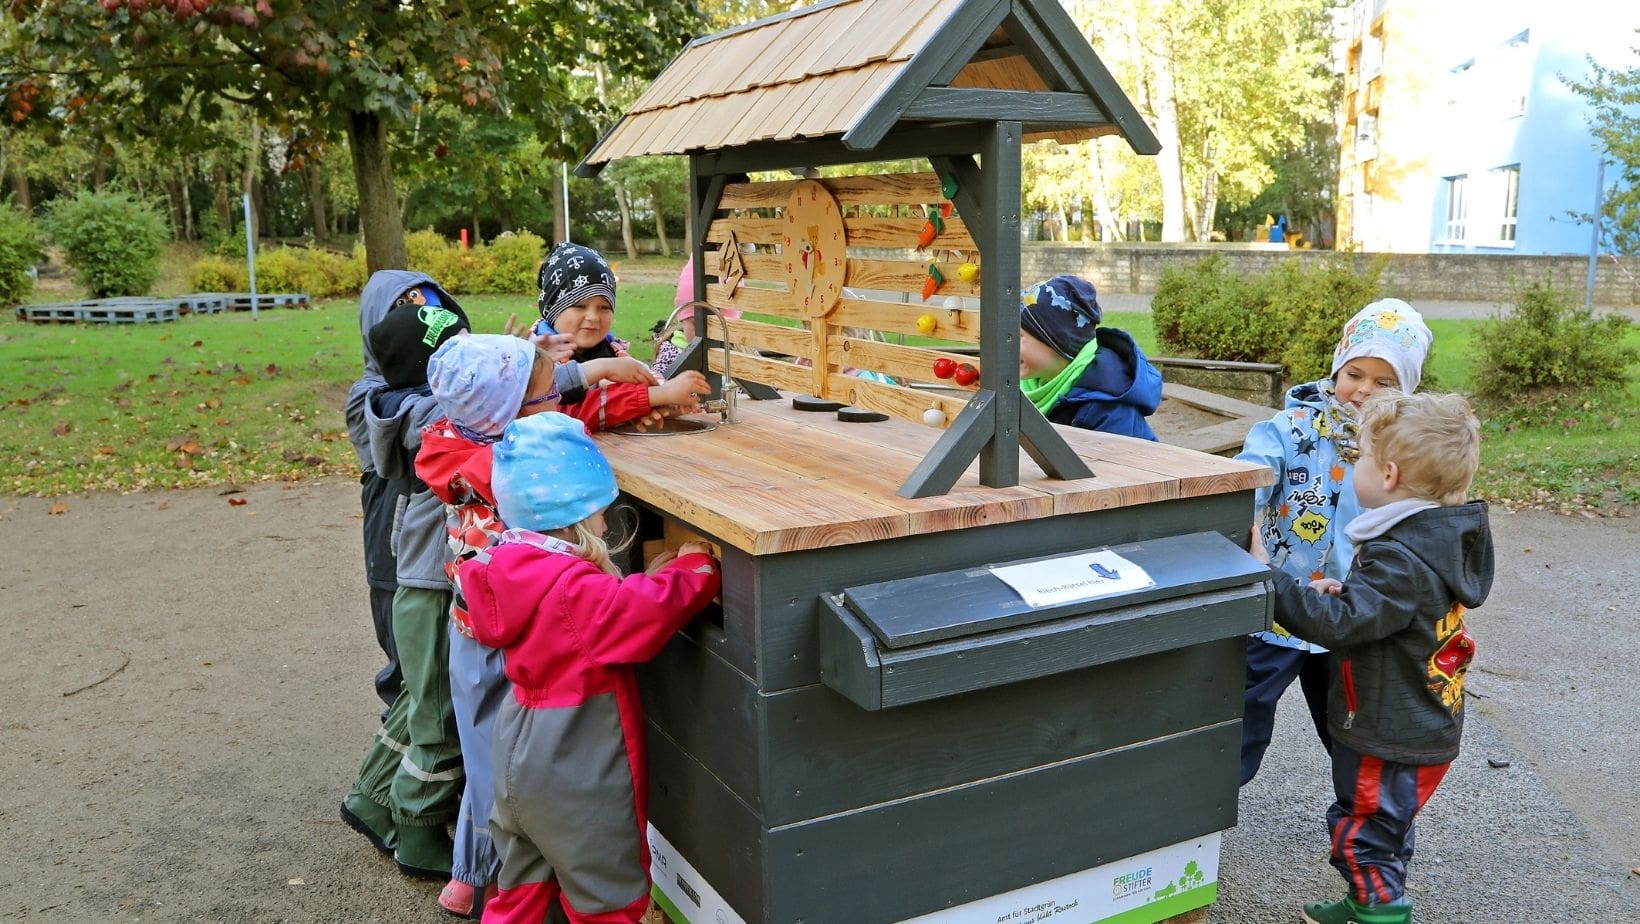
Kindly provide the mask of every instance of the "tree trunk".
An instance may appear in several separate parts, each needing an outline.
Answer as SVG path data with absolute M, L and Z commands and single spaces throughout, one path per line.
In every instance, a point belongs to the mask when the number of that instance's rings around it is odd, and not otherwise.
M 1162 242 L 1181 242 L 1185 240 L 1185 213 L 1180 141 L 1170 49 L 1171 40 L 1164 40 L 1164 51 L 1150 55 L 1153 79 L 1148 85 L 1151 108 L 1155 117 L 1156 134 L 1162 146 L 1156 158 L 1163 199 L 1163 221 L 1161 237 Z
M 166 201 L 174 240 L 186 240 L 182 220 L 181 185 L 174 175 L 166 179 Z
M 365 112 L 350 112 L 348 122 L 348 136 L 359 199 L 359 217 L 365 243 L 367 270 L 372 273 L 382 269 L 404 269 L 408 263 L 408 254 L 393 188 L 386 127 L 378 114 Z
M 184 239 L 191 241 L 197 238 L 191 201 L 191 178 L 185 170 L 180 181 L 182 200 Z
M 212 166 L 212 180 L 215 193 L 214 205 L 220 225 L 224 233 L 231 233 L 233 219 L 232 208 L 229 197 L 228 188 L 228 177 L 226 167 L 220 164 Z
M 477 203 L 475 202 L 472 208 L 472 223 L 471 246 L 476 247 L 482 243 L 479 212 Z
M 662 256 L 668 258 L 673 255 L 667 237 L 664 217 L 658 196 L 653 196 L 654 209 L 654 214 L 656 231 Z
M 629 260 L 636 261 L 638 257 L 632 226 L 630 201 L 625 185 L 617 181 L 614 185 L 615 196 L 619 208 L 622 239 Z
M 19 166 L 10 170 L 10 178 L 13 191 L 13 203 L 26 214 L 32 214 L 32 204 L 30 184 L 27 176 Z
M 328 236 L 329 225 L 325 198 L 322 172 L 316 165 L 305 163 L 299 175 L 307 192 L 313 224 L 313 235 L 316 243 L 322 243 Z
M 1101 230 L 1101 240 L 1125 240 L 1125 231 L 1112 210 L 1103 162 L 1101 144 L 1096 140 L 1089 145 L 1091 155 L 1090 160 L 1093 175 L 1092 194 Z

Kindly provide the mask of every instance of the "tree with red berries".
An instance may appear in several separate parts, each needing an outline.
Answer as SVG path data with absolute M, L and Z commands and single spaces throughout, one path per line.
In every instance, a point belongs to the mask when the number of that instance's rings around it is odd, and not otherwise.
M 387 0 L 342 4 L 307 4 L 294 0 L 8 0 L 15 26 L 0 33 L 0 95 L 5 99 L 7 123 L 91 113 L 110 130 L 171 138 L 219 120 L 226 102 L 244 106 L 286 138 L 312 139 L 346 135 L 351 155 L 369 269 L 403 267 L 407 259 L 388 136 L 434 100 L 523 116 L 532 122 L 548 156 L 571 160 L 583 154 L 612 114 L 571 72 L 593 59 L 616 72 L 642 78 L 657 73 L 699 23 L 691 0 L 539 0 L 525 4 L 478 0 L 432 0 L 410 4 Z

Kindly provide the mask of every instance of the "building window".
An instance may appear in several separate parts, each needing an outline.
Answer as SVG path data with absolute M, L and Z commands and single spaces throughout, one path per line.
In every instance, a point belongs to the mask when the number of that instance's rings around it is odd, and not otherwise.
M 1494 187 L 1498 190 L 1500 198 L 1500 219 L 1497 238 L 1500 242 L 1514 244 L 1516 237 L 1519 190 L 1519 164 L 1493 170 Z
M 1519 33 L 1502 44 L 1496 61 L 1497 84 L 1499 88 L 1499 118 L 1506 119 L 1518 117 L 1524 114 L 1531 82 L 1531 69 L 1532 65 L 1529 42 L 1529 30 Z
M 1449 241 L 1463 241 L 1466 237 L 1467 201 L 1466 189 L 1468 178 L 1466 174 L 1446 178 L 1447 207 L 1443 238 Z

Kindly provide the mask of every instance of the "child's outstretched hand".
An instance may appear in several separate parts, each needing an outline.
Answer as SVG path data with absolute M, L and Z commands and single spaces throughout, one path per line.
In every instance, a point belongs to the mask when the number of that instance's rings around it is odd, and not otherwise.
M 674 405 L 691 410 L 682 410 L 677 413 L 690 413 L 699 406 L 698 396 L 709 393 L 710 388 L 704 375 L 694 369 L 678 373 L 664 383 L 650 389 L 649 396 L 651 407 Z
M 1328 578 L 1322 578 L 1310 581 L 1310 588 L 1320 594 L 1337 596 L 1340 595 L 1343 587 L 1342 583 L 1334 579 Z
M 629 357 L 614 357 L 591 360 L 582 364 L 581 368 L 589 383 L 596 385 L 602 382 L 612 382 L 658 386 L 659 380 L 647 366 L 639 360 Z
M 704 554 L 712 557 L 712 550 L 709 544 L 701 541 L 688 541 L 681 544 L 676 551 L 679 557 L 690 554 Z
M 1268 552 L 1265 547 L 1257 525 L 1251 527 L 1250 536 L 1249 554 L 1263 564 L 1268 565 L 1270 561 Z
M 666 549 L 657 554 L 647 565 L 645 569 L 645 574 L 654 574 L 676 559 L 679 552 L 675 549 Z

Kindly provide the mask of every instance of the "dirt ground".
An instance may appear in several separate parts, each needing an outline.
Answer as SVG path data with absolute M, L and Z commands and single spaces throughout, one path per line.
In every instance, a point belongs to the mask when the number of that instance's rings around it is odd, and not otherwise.
M 59 920 L 441 922 L 435 884 L 407 880 L 338 820 L 336 812 L 381 711 L 369 681 L 380 660 L 371 635 L 361 574 L 356 485 L 332 478 L 308 484 L 251 486 L 238 507 L 214 490 L 64 498 L 66 512 L 50 514 L 52 500 L 0 498 L 0 601 L 0 820 L 10 872 L 0 879 L 0 919 Z M 1555 813 L 1549 848 L 1598 867 L 1605 920 L 1640 920 L 1640 886 L 1625 871 L 1640 862 L 1640 774 L 1632 755 L 1638 694 L 1624 669 L 1637 645 L 1634 566 L 1640 520 L 1592 521 L 1524 513 L 1498 516 L 1500 592 L 1475 618 L 1482 651 L 1474 678 L 1487 728 L 1535 787 L 1514 801 L 1480 808 L 1530 822 L 1534 811 Z M 1308 808 L 1249 810 L 1244 794 L 1243 826 L 1227 844 L 1223 882 L 1235 920 L 1256 920 L 1248 902 L 1275 868 L 1322 882 L 1328 874 L 1316 844 L 1291 864 L 1292 837 L 1321 838 Z M 1476 877 L 1534 876 L 1506 840 L 1476 835 L 1465 864 L 1429 864 L 1414 888 L 1474 895 L 1489 886 Z M 1592 917 L 1517 917 L 1502 910 L 1469 920 L 1597 920 Z

